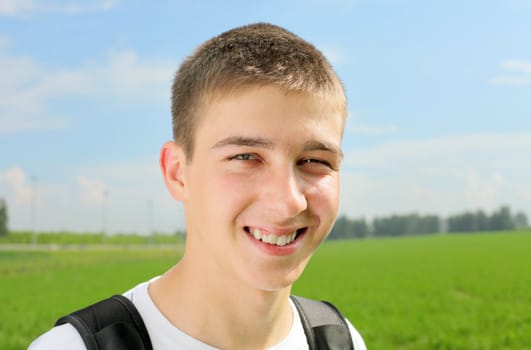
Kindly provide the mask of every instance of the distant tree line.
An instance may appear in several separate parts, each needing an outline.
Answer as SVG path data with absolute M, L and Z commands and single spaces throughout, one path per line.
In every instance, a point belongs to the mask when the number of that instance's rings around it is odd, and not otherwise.
M 397 215 L 382 217 L 376 217 L 370 222 L 363 218 L 351 219 L 345 216 L 340 216 L 336 221 L 328 239 L 347 239 L 351 238 L 376 237 L 411 235 L 419 235 L 446 232 L 450 233 L 465 232 L 495 231 L 519 229 L 528 227 L 528 222 L 527 217 L 524 212 L 519 212 L 513 215 L 508 206 L 503 206 L 490 214 L 490 215 L 481 210 L 473 212 L 465 212 L 444 218 L 437 215 L 420 215 L 415 213 L 411 214 Z
M 448 232 L 465 232 L 488 231 L 509 230 L 523 228 L 528 226 L 527 216 L 521 212 L 512 215 L 510 208 L 506 206 L 504 206 L 493 212 L 490 216 L 481 210 L 474 212 L 467 212 L 447 218 Z
M 512 213 L 508 206 L 502 206 L 489 215 L 481 210 L 460 213 L 444 219 L 436 215 L 429 215 L 409 214 L 378 217 L 369 222 L 365 218 L 351 219 L 345 216 L 341 216 L 336 220 L 328 239 L 342 239 L 371 237 L 399 236 L 406 235 L 419 235 L 446 232 L 450 233 L 465 232 L 498 231 L 529 228 L 528 217 L 522 212 Z M 7 205 L 4 199 L 0 198 L 0 237 L 8 235 L 8 214 Z M 180 236 L 184 234 L 179 231 Z
M 8 217 L 7 206 L 6 201 L 2 198 L 0 198 L 0 237 L 9 235 L 8 234 Z

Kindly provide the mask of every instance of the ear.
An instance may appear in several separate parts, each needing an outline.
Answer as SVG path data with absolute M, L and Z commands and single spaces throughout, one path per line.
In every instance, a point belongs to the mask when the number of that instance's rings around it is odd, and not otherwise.
M 181 202 L 185 200 L 185 192 L 184 170 L 186 163 L 186 158 L 183 148 L 172 141 L 167 141 L 162 147 L 160 153 L 160 166 L 165 183 L 171 195 L 177 200 Z

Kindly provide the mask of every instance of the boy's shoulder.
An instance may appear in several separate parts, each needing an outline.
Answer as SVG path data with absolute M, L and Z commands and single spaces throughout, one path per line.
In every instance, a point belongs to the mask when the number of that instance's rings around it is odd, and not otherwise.
M 72 325 L 68 324 L 63 324 L 63 325 L 54 327 L 34 340 L 29 346 L 28 350 L 54 350 L 58 349 L 81 350 L 86 350 L 86 347 L 80 335 Z

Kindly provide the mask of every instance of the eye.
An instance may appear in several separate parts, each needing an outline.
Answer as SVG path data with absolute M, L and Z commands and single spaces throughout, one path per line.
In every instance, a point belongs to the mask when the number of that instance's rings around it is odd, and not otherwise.
M 309 164 L 323 165 L 332 168 L 332 167 L 329 162 L 323 160 L 310 158 L 306 158 L 301 160 L 297 163 L 300 165 L 311 165 Z
M 303 158 L 297 162 L 297 165 L 310 172 L 323 173 L 327 173 L 331 172 L 338 171 L 338 165 L 336 162 L 319 158 Z
M 255 160 L 257 159 L 254 155 L 247 153 L 243 153 L 245 154 L 238 154 L 229 158 L 232 160 L 237 160 L 244 161 Z

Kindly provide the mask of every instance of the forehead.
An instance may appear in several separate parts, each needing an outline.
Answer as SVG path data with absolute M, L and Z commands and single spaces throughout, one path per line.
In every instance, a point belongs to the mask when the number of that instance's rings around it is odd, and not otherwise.
M 327 124 L 334 124 L 339 126 L 342 134 L 346 116 L 344 112 L 344 105 L 338 103 L 337 99 L 324 97 L 320 94 L 310 94 L 287 91 L 272 85 L 252 86 L 213 93 L 203 98 L 200 106 L 196 111 L 196 129 L 205 128 L 216 125 L 215 127 L 226 126 L 236 126 L 231 124 L 236 122 L 250 127 L 266 126 L 279 127 L 288 123 L 298 122 L 301 128 L 316 123 Z

